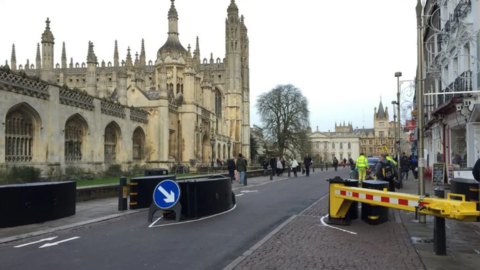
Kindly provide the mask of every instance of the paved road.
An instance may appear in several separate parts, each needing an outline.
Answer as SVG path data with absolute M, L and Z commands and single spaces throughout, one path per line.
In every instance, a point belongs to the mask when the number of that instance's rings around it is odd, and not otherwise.
M 251 190 L 237 197 L 237 207 L 232 212 L 209 219 L 196 222 L 164 227 L 148 228 L 146 212 L 92 226 L 27 240 L 22 242 L 11 243 L 0 247 L 1 269 L 30 270 L 68 269 L 72 270 L 89 269 L 221 269 L 239 256 L 285 220 L 298 213 L 323 196 L 328 193 L 328 183 L 324 180 L 337 175 L 345 176 L 349 173 L 346 168 L 338 171 L 318 172 L 308 177 L 303 176 L 256 187 L 249 187 L 242 190 Z M 14 248 L 16 246 L 55 236 L 58 237 L 47 243 L 72 239 L 55 246 L 40 248 L 45 242 Z M 243 192 L 236 190 L 237 195 Z

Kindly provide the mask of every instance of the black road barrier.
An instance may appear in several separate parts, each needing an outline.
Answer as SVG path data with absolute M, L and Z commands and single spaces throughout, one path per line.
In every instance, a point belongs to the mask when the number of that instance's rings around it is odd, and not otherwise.
M 76 182 L 70 181 L 66 182 L 48 182 L 32 183 L 0 186 L 0 228 L 11 227 L 39 223 L 43 223 L 47 221 L 63 218 L 70 216 L 75 215 L 76 211 Z
M 122 176 L 120 179 L 119 195 L 118 198 L 119 198 L 118 205 L 118 211 L 126 211 L 128 208 L 128 190 L 127 181 L 126 177 Z
M 366 203 L 362 203 L 361 216 L 362 220 L 371 225 L 376 225 L 381 224 L 388 221 L 389 208 L 387 207 L 377 206 Z M 365 188 L 378 190 L 382 190 L 389 187 L 389 182 L 385 181 L 377 180 L 363 180 L 362 183 L 362 188 Z

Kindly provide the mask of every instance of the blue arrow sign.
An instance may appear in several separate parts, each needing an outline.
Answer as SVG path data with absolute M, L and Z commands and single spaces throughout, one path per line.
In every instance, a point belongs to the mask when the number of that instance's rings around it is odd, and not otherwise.
M 173 207 L 178 201 L 180 197 L 180 189 L 178 185 L 175 181 L 169 180 L 164 180 L 157 185 L 154 191 L 153 196 L 153 200 L 157 206 L 161 209 L 169 209 Z

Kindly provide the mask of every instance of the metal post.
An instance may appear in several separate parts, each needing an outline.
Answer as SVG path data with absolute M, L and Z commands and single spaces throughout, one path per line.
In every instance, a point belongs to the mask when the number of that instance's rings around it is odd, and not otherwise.
M 123 211 L 127 210 L 127 197 L 128 193 L 127 188 L 127 182 L 126 177 L 122 176 L 120 179 L 119 192 L 118 211 Z
M 397 116 L 398 122 L 397 120 L 398 126 L 398 137 L 397 136 L 395 137 L 399 139 L 398 140 L 397 153 L 397 173 L 400 186 L 400 188 L 403 188 L 403 181 L 401 173 L 401 165 L 400 155 L 401 149 L 401 119 L 400 106 L 401 102 L 400 97 L 400 83 L 399 79 L 402 75 L 402 73 L 400 72 L 396 72 L 394 77 L 397 77 Z M 396 134 L 397 133 L 397 129 L 396 128 L 395 133 Z M 395 146 L 396 144 L 396 139 L 395 140 Z
M 416 80 L 418 85 L 416 94 L 417 102 L 418 118 L 417 116 L 418 138 L 417 152 L 418 154 L 418 191 L 419 195 L 425 195 L 425 188 L 424 169 L 425 165 L 424 152 L 424 108 L 423 99 L 424 89 L 423 45 L 423 25 L 424 25 L 422 12 L 423 10 L 423 6 L 420 0 L 418 0 L 416 8 L 417 22 L 417 54 L 418 72 Z M 420 215 L 419 223 L 426 223 L 426 219 L 425 215 Z
M 445 218 L 438 217 L 434 217 L 434 253 L 437 255 L 447 255 L 446 246 L 446 231 Z M 437 187 L 434 191 L 435 196 L 439 198 L 444 198 L 445 196 L 443 188 Z
M 288 177 L 290 177 L 291 169 L 290 165 L 287 170 L 288 172 Z

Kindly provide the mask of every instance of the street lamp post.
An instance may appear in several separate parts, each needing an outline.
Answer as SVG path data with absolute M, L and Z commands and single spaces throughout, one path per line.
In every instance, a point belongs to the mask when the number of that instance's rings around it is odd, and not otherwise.
M 231 156 L 230 154 L 231 140 L 229 139 L 228 143 L 227 141 L 228 153 L 228 158 L 232 157 Z
M 398 170 L 398 175 L 401 179 L 400 161 L 401 162 L 400 158 L 401 144 L 401 133 L 402 135 L 401 128 L 401 121 L 400 104 L 401 100 L 400 99 L 400 80 L 399 80 L 403 73 L 399 72 L 395 72 L 395 76 L 397 79 L 397 104 L 398 134 L 398 141 L 397 152 Z M 402 181 L 400 181 L 401 185 L 402 186 L 403 186 Z M 397 145 L 397 141 L 395 141 L 395 145 Z
M 418 122 L 417 126 L 418 130 L 418 144 L 417 148 L 418 160 L 418 175 L 419 195 L 421 196 L 425 194 L 424 168 L 425 164 L 424 155 L 424 109 L 423 105 L 424 85 L 424 70 L 423 63 L 424 59 L 423 52 L 423 29 L 424 23 L 422 14 L 423 6 L 421 0 L 418 0 L 416 8 L 417 22 L 417 57 L 418 69 L 417 80 L 417 84 L 418 86 L 416 96 L 417 100 L 418 118 Z M 426 223 L 426 219 L 425 215 L 420 215 L 419 223 Z
M 215 144 L 215 140 L 216 141 L 214 137 L 212 135 L 211 141 L 210 139 L 211 143 L 212 150 L 211 155 L 211 166 L 214 167 L 213 155 L 214 151 L 213 148 Z

